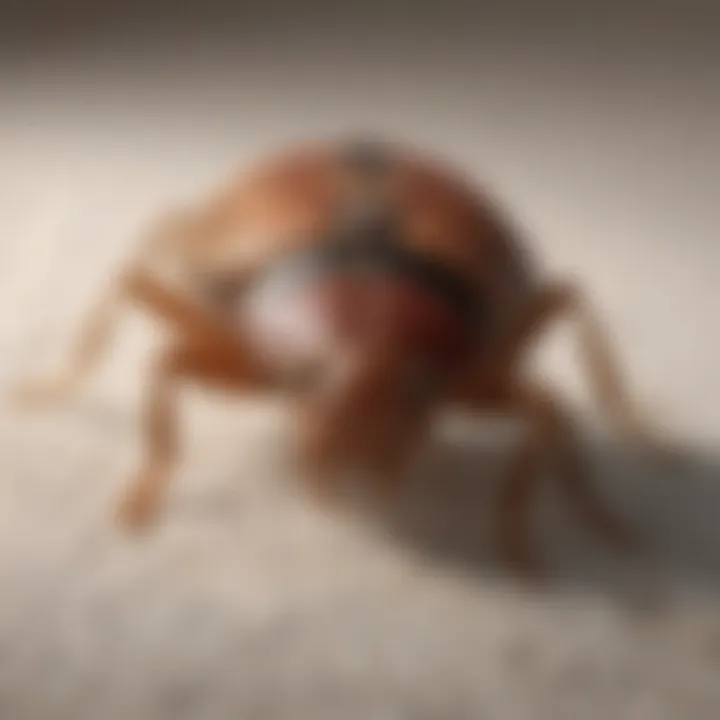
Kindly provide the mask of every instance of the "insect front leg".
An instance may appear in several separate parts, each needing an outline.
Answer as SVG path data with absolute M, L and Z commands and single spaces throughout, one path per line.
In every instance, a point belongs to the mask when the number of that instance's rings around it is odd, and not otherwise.
M 146 525 L 157 515 L 169 482 L 178 451 L 178 438 L 177 397 L 181 366 L 180 359 L 176 349 L 164 351 L 151 374 L 143 415 L 143 432 L 145 444 L 145 457 L 142 465 L 118 509 L 118 519 L 126 526 L 136 528 Z
M 197 305 L 183 294 L 161 283 L 149 274 L 138 271 L 127 278 L 127 288 L 133 300 L 141 304 L 167 323 L 175 332 L 177 339 L 173 348 L 164 351 L 154 368 L 146 401 L 144 432 L 146 443 L 146 457 L 118 511 L 120 520 L 127 526 L 136 527 L 147 524 L 156 516 L 166 490 L 177 454 L 177 419 L 176 398 L 180 385 L 192 383 L 233 392 L 266 392 L 273 389 L 273 384 L 262 366 L 255 361 L 240 328 L 230 328 L 214 314 Z

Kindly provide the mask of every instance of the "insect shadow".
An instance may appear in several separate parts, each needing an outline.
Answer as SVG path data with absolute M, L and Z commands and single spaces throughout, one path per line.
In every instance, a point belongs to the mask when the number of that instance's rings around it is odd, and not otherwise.
M 582 433 L 593 489 L 610 511 L 639 536 L 639 548 L 621 551 L 608 545 L 586 525 L 552 483 L 549 473 L 531 513 L 531 530 L 546 567 L 546 578 L 552 586 L 592 586 L 618 593 L 661 589 L 708 593 L 720 600 L 720 459 L 707 452 L 680 449 L 670 462 L 638 455 L 591 432 Z M 403 498 L 379 516 L 379 529 L 433 562 L 452 565 L 464 572 L 505 575 L 509 573 L 492 553 L 490 528 L 494 501 L 511 446 L 501 434 L 484 433 L 482 442 L 476 439 L 441 437 L 428 452 L 406 486 Z
M 607 509 L 639 536 L 639 548 L 619 551 L 588 527 L 553 482 L 552 472 L 548 471 L 530 515 L 531 531 L 546 568 L 546 588 L 586 588 L 620 594 L 655 593 L 660 590 L 701 592 L 720 599 L 720 454 L 687 448 L 676 451 L 672 461 L 650 458 L 618 445 L 591 427 L 583 427 L 581 434 L 592 487 Z M 392 504 L 380 503 L 364 514 L 377 532 L 433 564 L 482 577 L 524 580 L 509 570 L 491 547 L 491 523 L 498 491 L 516 439 L 503 425 L 478 428 L 474 423 L 456 432 L 440 432 L 410 474 L 400 496 Z M 190 517 L 237 522 L 237 516 L 247 510 L 245 497 L 236 491 L 236 474 L 247 459 L 247 448 L 243 446 L 235 461 L 218 470 L 216 481 L 202 484 L 186 502 L 176 497 L 175 511 Z M 72 415 L 116 431 L 127 426 L 127 417 L 92 405 Z M 278 435 L 260 433 L 255 442 L 257 454 L 277 453 Z

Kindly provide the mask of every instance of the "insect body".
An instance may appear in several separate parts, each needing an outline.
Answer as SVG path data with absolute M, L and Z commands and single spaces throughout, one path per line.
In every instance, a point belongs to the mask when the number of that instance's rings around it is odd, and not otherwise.
M 524 246 L 484 193 L 436 160 L 403 146 L 342 140 L 304 146 L 281 153 L 230 184 L 199 210 L 172 215 L 156 229 L 92 316 L 64 375 L 24 389 L 23 398 L 37 401 L 68 394 L 100 359 L 120 307 L 128 300 L 166 323 L 172 338 L 156 359 L 145 409 L 146 457 L 120 506 L 121 521 L 135 527 L 155 517 L 173 470 L 177 450 L 175 400 L 183 380 L 240 391 L 283 393 L 293 400 L 297 419 L 297 450 L 316 489 L 331 490 L 335 469 L 348 464 L 365 466 L 386 490 L 395 487 L 406 463 L 428 438 L 432 418 L 445 407 L 460 407 L 476 413 L 505 411 L 526 420 L 529 431 L 510 466 L 497 501 L 495 538 L 507 557 L 529 571 L 540 564 L 528 528 L 528 517 L 543 462 L 553 464 L 556 480 L 590 523 L 614 540 L 627 540 L 627 532 L 598 504 L 589 487 L 570 417 L 556 391 L 526 375 L 521 364 L 535 336 L 563 314 L 576 317 L 588 379 L 602 408 L 624 433 L 641 435 L 607 343 L 581 289 L 570 281 L 546 279 L 532 266 Z

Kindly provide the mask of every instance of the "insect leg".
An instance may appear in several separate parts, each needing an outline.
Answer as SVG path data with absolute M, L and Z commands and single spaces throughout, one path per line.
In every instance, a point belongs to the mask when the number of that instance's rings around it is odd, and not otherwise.
M 176 352 L 167 351 L 160 359 L 152 372 L 144 412 L 144 434 L 146 458 L 117 510 L 119 520 L 127 527 L 138 528 L 148 524 L 157 514 L 171 476 L 178 449 L 177 409 L 176 404 L 180 364 Z
M 14 393 L 15 398 L 21 405 L 40 406 L 65 400 L 75 392 L 102 360 L 114 337 L 128 296 L 128 271 L 115 280 L 106 293 L 92 308 L 74 343 L 65 367 L 54 375 L 36 380 L 21 382 Z M 171 213 L 162 217 L 151 229 L 131 267 L 140 268 L 160 254 L 178 253 L 185 238 L 181 231 L 185 226 L 183 213 Z

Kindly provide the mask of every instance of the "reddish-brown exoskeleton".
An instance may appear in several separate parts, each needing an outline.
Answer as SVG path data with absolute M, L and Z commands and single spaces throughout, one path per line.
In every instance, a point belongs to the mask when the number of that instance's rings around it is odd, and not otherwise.
M 441 408 L 456 406 L 476 413 L 506 411 L 527 420 L 528 432 L 504 479 L 495 514 L 497 543 L 509 559 L 529 570 L 539 564 L 527 519 L 543 462 L 552 462 L 557 482 L 592 525 L 614 540 L 625 540 L 628 534 L 600 505 L 588 485 L 570 417 L 554 390 L 527 376 L 521 366 L 532 338 L 563 314 L 577 318 L 582 355 L 597 401 L 622 431 L 641 436 L 602 333 L 580 288 L 568 281 L 544 281 L 486 195 L 440 163 L 406 147 L 330 141 L 290 149 L 229 184 L 208 205 L 164 219 L 91 318 L 65 374 L 25 388 L 23 398 L 40 401 L 67 395 L 97 362 L 113 328 L 117 310 L 129 300 L 165 322 L 173 339 L 156 359 L 145 410 L 146 457 L 120 506 L 121 521 L 135 527 L 156 516 L 172 471 L 177 449 L 175 399 L 183 380 L 237 390 L 286 393 L 296 402 L 298 453 L 318 489 L 331 490 L 334 471 L 347 464 L 364 465 L 388 489 L 396 483 L 409 457 L 427 438 L 431 421 Z

